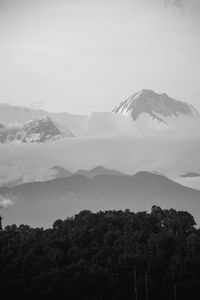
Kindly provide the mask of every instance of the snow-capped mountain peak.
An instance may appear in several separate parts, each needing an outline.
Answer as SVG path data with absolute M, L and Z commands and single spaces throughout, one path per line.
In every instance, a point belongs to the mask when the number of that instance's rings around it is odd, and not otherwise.
M 46 118 L 32 120 L 26 123 L 22 126 L 21 130 L 18 131 L 17 136 L 23 139 L 24 142 L 30 142 L 32 141 L 43 142 L 50 139 L 54 138 L 59 137 L 61 133 L 53 122 L 49 117 L 44 117 Z
M 35 142 L 39 143 L 47 141 L 55 140 L 62 137 L 62 135 L 60 131 L 51 119 L 49 116 L 39 119 L 31 120 L 22 125 L 8 127 L 1 131 L 1 134 L 0 139 L 2 143 L 7 143 L 15 141 L 20 141 L 26 143 L 31 143 Z M 72 136 L 71 132 L 70 134 L 69 132 L 68 136 Z
M 148 89 L 144 89 L 132 95 L 127 99 L 115 107 L 112 112 L 115 113 L 119 113 L 131 116 L 134 121 L 138 119 L 140 115 L 145 113 L 149 115 L 153 119 L 155 119 L 160 122 L 167 124 L 165 118 L 169 117 L 190 116 L 194 116 L 199 115 L 197 111 L 193 106 L 188 104 L 188 103 L 173 99 L 164 93 L 160 94 L 154 92 L 154 91 Z
M 174 131 L 179 131 L 183 133 L 188 132 L 199 132 L 200 124 L 200 115 L 194 107 L 190 104 L 173 99 L 164 93 L 160 94 L 148 89 L 144 89 L 132 95 L 126 100 L 122 102 L 109 112 L 95 112 L 88 115 L 80 115 L 70 114 L 65 112 L 55 113 L 41 110 L 9 105 L 8 104 L 0 105 L 0 122 L 3 126 L 0 125 L 0 143 L 8 142 L 18 140 L 25 142 L 39 142 L 56 139 L 60 137 L 100 136 L 105 135 L 109 136 L 116 135 L 134 135 L 150 133 L 160 130 Z

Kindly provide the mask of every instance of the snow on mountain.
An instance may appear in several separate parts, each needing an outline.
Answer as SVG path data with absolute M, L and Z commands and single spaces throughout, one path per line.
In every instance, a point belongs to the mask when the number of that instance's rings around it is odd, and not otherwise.
M 15 125 L 21 126 L 30 121 L 37 119 L 42 119 L 48 117 L 50 118 L 62 134 L 66 135 L 66 131 L 70 131 L 73 136 L 77 136 L 84 135 L 86 131 L 87 125 L 88 115 L 76 115 L 64 112 L 56 113 L 49 112 L 44 110 L 20 106 L 15 106 L 8 104 L 4 104 L 0 103 L 0 123 L 6 126 L 17 126 Z
M 91 114 L 88 119 L 88 127 L 87 134 L 92 136 L 96 135 L 111 134 L 132 134 L 130 135 L 152 133 L 162 130 L 172 132 L 177 131 L 187 133 L 196 132 L 200 132 L 200 115 L 194 106 L 188 104 L 188 103 L 179 101 L 172 98 L 165 94 L 158 94 L 151 90 L 144 89 L 129 97 L 128 99 L 122 102 L 113 109 L 112 112 L 96 112 Z
M 69 129 L 73 136 L 82 136 L 86 135 L 87 131 L 88 121 L 89 116 L 87 115 L 79 115 L 71 114 L 64 112 L 60 112 L 62 113 L 53 113 L 49 115 L 61 132 L 64 132 Z
M 70 114 L 65 112 L 57 113 L 53 113 L 42 110 L 19 106 L 14 106 L 7 104 L 0 104 L 0 122 L 6 126 L 22 126 L 23 124 L 32 120 L 46 118 L 44 117 L 49 117 L 63 135 L 66 131 L 70 131 L 73 136 L 93 136 L 112 133 L 132 133 L 134 130 L 133 125 L 130 118 L 126 116 L 120 115 L 115 115 L 110 112 L 95 112 L 88 115 L 80 115 Z
M 130 116 L 134 122 L 135 126 L 144 130 L 149 128 L 160 129 L 170 129 L 191 128 L 198 127 L 200 130 L 200 115 L 194 106 L 188 104 L 188 103 L 179 101 L 169 97 L 166 93 L 158 94 L 151 90 L 144 89 L 132 95 L 126 100 L 122 102 L 114 108 L 112 112 L 116 114 L 120 114 Z
M 40 119 L 36 119 L 32 121 L 30 121 L 21 126 L 13 126 L 5 128 L 4 129 L 0 131 L 0 142 L 3 143 L 9 143 L 15 141 L 20 141 L 24 143 L 31 143 L 35 142 L 39 143 L 47 141 L 52 141 L 60 138 L 63 136 L 60 131 L 49 117 L 47 117 Z M 66 132 L 65 131 L 65 136 L 71 137 L 72 135 L 70 131 Z
M 56 113 L 49 112 L 44 110 L 6 104 L 0 104 L 0 123 L 6 126 L 17 125 L 23 126 L 27 122 L 37 119 L 41 119 L 49 117 L 62 135 L 69 135 L 69 133 L 74 136 L 94 136 L 114 134 L 141 134 L 152 132 L 159 130 L 166 130 L 175 131 L 179 130 L 191 132 L 196 131 L 200 132 L 200 115 L 193 105 L 170 98 L 166 93 L 159 94 L 147 89 L 143 89 L 129 97 L 128 99 L 122 102 L 113 109 L 112 112 L 94 112 L 88 115 L 77 115 L 64 112 Z M 37 136 L 34 137 L 37 141 Z
M 116 113 L 130 114 L 135 121 L 141 113 L 148 113 L 154 120 L 154 118 L 161 122 L 166 122 L 158 116 L 161 115 L 164 117 L 172 116 L 179 117 L 180 114 L 187 115 L 197 115 L 198 113 L 196 109 L 193 106 L 181 101 L 175 100 L 164 93 L 162 94 L 158 94 L 151 90 L 144 89 L 129 97 L 128 99 L 122 102 L 112 110 Z
M 45 111 L 38 109 L 33 109 L 26 107 L 20 106 L 16 106 L 8 104 L 0 103 L 0 123 L 4 124 L 4 126 L 15 125 L 22 125 L 32 120 L 44 118 L 48 116 L 51 117 Z

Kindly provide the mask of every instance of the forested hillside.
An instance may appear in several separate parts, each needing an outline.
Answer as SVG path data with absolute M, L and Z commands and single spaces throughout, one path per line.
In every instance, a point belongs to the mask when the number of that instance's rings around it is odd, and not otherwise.
M 94 213 L 87 211 L 82 211 L 73 217 L 62 220 L 56 220 L 51 228 L 47 229 L 39 228 L 32 228 L 26 225 L 0 227 L 0 293 L 3 299 L 40 299 L 78 299 L 82 300 L 131 299 L 161 299 L 200 299 L 200 230 L 196 228 L 194 218 L 187 212 L 172 209 L 164 210 L 157 206 L 153 206 L 150 213 L 144 212 L 135 213 L 128 210 L 122 211 L 109 211 Z

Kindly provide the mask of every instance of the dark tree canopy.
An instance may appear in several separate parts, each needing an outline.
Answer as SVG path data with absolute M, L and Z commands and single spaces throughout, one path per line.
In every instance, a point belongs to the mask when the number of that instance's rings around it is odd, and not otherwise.
M 0 219 L 0 292 L 3 299 L 35 299 L 40 296 L 44 299 L 83 299 L 88 300 L 125 299 L 134 299 L 134 268 L 138 293 L 138 300 L 146 299 L 145 280 L 148 287 L 148 293 L 149 299 L 174 299 L 174 291 L 176 287 L 177 299 L 200 299 L 200 230 L 196 229 L 194 219 L 188 212 L 162 209 L 153 205 L 151 212 L 142 212 L 134 213 L 129 210 L 121 211 L 108 211 L 95 213 L 85 210 L 71 218 L 63 220 L 56 220 L 51 229 L 33 228 L 26 225 L 13 225 L 2 228 Z

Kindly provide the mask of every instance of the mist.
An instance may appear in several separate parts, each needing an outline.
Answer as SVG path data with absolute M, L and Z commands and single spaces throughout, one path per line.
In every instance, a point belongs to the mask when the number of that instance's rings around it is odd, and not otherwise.
M 15 143 L 4 145 L 0 145 L 0 184 L 1 186 L 18 181 L 22 183 L 33 181 L 41 181 L 53 179 L 55 171 L 49 169 L 55 166 L 60 166 L 70 171 L 74 172 L 81 168 L 86 169 L 90 169 L 99 165 L 109 168 L 120 170 L 128 174 L 133 174 L 141 170 L 160 172 L 173 177 L 188 171 L 200 172 L 199 156 L 200 150 L 200 135 L 196 134 L 192 136 L 188 136 L 158 133 L 133 137 L 116 135 L 78 138 L 65 138 L 52 143 L 34 144 L 25 144 Z
M 12 205 L 14 205 L 14 202 L 13 201 L 9 199 L 4 197 L 5 196 L 0 195 L 0 209 L 3 208 L 7 208 L 11 206 Z

